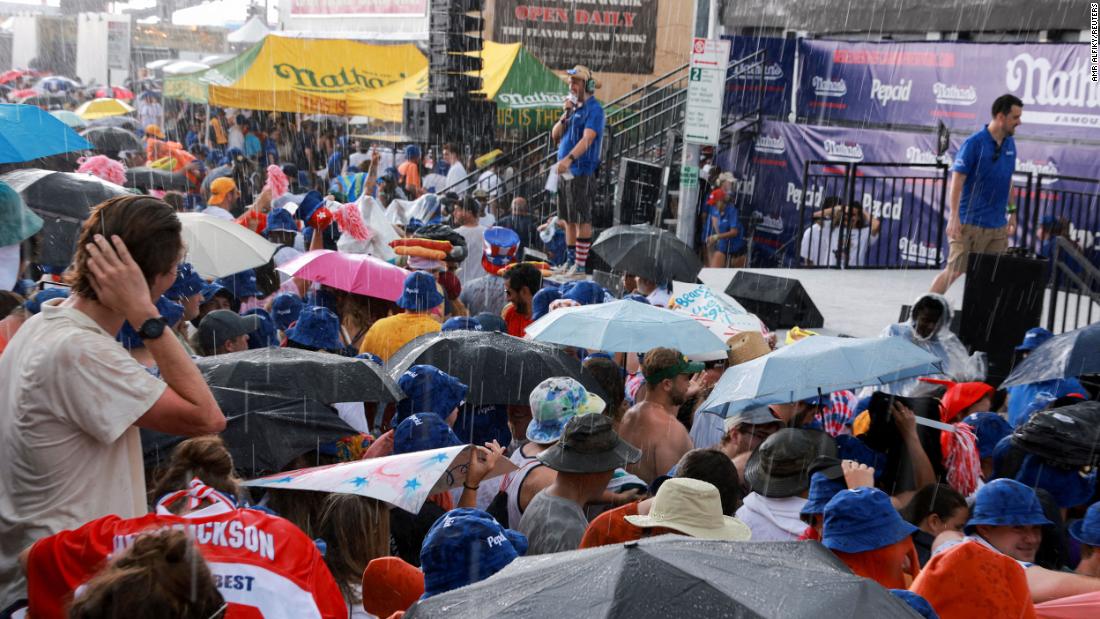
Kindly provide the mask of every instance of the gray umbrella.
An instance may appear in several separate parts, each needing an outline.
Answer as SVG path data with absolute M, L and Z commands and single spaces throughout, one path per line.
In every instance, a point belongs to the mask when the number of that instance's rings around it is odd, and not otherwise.
M 1100 373 L 1100 322 L 1055 336 L 1038 347 L 1012 371 L 1000 387 L 1004 389 L 1013 386 Z
M 386 364 L 387 371 L 397 380 L 411 365 L 431 365 L 455 377 L 468 386 L 467 402 L 479 405 L 527 405 L 530 392 L 544 379 L 557 376 L 572 377 L 603 398 L 603 393 L 594 377 L 584 369 L 578 359 L 559 347 L 518 338 L 503 333 L 462 330 L 452 331 L 423 335 L 411 341 L 395 353 Z
M 647 224 L 615 226 L 604 231 L 590 249 L 601 257 L 614 271 L 634 274 L 659 283 L 671 281 L 694 282 L 703 266 L 694 251 L 670 232 Z
M 126 170 L 126 186 L 134 189 L 147 190 L 151 189 L 185 191 L 189 188 L 190 184 L 185 174 L 181 172 L 177 172 L 147 167 L 134 167 Z
M 81 132 L 82 137 L 92 144 L 96 152 L 110 156 L 115 156 L 121 151 L 143 151 L 144 147 L 139 139 L 134 133 L 127 129 L 119 127 L 103 126 L 93 126 Z
M 522 618 L 545 616 L 631 619 L 679 617 L 814 618 L 920 617 L 876 582 L 854 575 L 832 553 L 816 542 L 759 543 L 706 541 L 669 534 L 624 544 L 517 559 L 500 572 L 482 582 L 423 600 L 411 607 L 405 617 Z

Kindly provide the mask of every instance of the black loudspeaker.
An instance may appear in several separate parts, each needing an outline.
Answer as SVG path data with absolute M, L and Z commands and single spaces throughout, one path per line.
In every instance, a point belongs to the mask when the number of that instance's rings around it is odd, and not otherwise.
M 1015 347 L 1020 343 L 1028 329 L 1039 326 L 1047 277 L 1047 261 L 1043 259 L 996 254 L 970 254 L 964 290 L 962 317 L 958 334 L 961 340 L 973 351 L 984 351 L 990 364 L 986 383 L 997 386 L 1006 378 L 1012 367 Z
M 824 326 L 824 319 L 801 284 L 798 280 L 745 271 L 738 271 L 725 292 L 739 302 L 750 312 L 755 314 L 772 330 L 797 326 L 805 328 L 815 328 Z
M 663 166 L 646 161 L 624 158 L 621 162 L 614 197 L 614 225 L 655 224 L 658 215 L 656 208 L 660 200 L 664 170 Z

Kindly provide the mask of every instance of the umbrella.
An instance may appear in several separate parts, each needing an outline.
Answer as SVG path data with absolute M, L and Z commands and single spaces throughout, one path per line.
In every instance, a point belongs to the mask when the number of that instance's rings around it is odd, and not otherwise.
M 134 110 L 131 106 L 122 101 L 112 98 L 98 98 L 87 102 L 80 106 L 76 111 L 78 115 L 87 120 L 91 120 L 104 117 L 125 115 L 133 112 Z
M 9 97 L 14 100 L 23 100 L 38 96 L 39 94 L 38 92 L 32 89 L 22 89 L 18 90 L 15 90 L 9 93 Z
M 115 127 L 93 127 L 83 130 L 82 135 L 91 144 L 93 149 L 102 154 L 115 155 L 119 152 L 129 150 L 140 151 L 144 149 L 136 135 L 127 129 Z
M 515 618 L 536 616 L 641 618 L 679 616 L 808 619 L 827 615 L 833 619 L 873 617 L 919 617 L 909 607 L 874 581 L 854 575 L 831 552 L 816 542 L 729 542 L 695 539 L 677 535 L 663 535 L 638 541 L 569 552 L 519 558 L 486 580 L 417 602 L 406 614 L 407 619 L 444 616 Z
M 336 492 L 371 497 L 391 504 L 411 513 L 418 513 L 429 496 L 458 486 L 464 482 L 472 446 L 463 445 L 431 450 L 383 457 L 291 471 L 245 482 L 244 486 Z M 502 457 L 488 477 L 494 477 L 516 470 L 517 466 Z
M 105 87 L 100 87 L 94 91 L 93 96 L 99 98 L 112 98 L 124 101 L 129 101 L 134 99 L 134 95 L 133 92 L 126 88 L 118 86 L 114 86 L 109 88 Z
M 327 353 L 287 348 L 266 348 L 261 348 L 200 359 L 197 364 L 207 383 L 222 390 L 219 402 L 226 402 L 231 410 L 245 410 L 249 408 L 249 399 L 258 396 L 273 396 L 292 399 L 305 398 L 325 404 L 344 402 L 394 402 L 404 396 L 396 384 L 379 366 L 358 359 Z
M 1013 431 L 1011 443 L 1028 453 L 1034 454 L 1053 464 L 1071 469 L 1100 464 L 1100 402 L 1089 401 L 1049 410 L 1037 412 Z
M 0 76 L 0 84 L 6 84 L 27 75 L 32 74 L 28 71 L 14 69 L 3 72 Z
M 42 217 L 44 224 L 39 236 L 40 240 L 36 261 L 49 266 L 66 267 L 71 262 L 81 227 L 92 207 L 110 198 L 129 194 L 124 188 L 87 174 L 67 173 L 36 169 L 23 169 L 0 175 L 0 179 L 20 194 L 28 207 Z
M 362 254 L 352 254 L 328 250 L 314 250 L 306 253 L 279 267 L 279 271 L 291 276 L 320 283 L 337 289 L 395 302 L 402 294 L 404 289 L 404 281 L 409 272 L 404 269 L 374 257 Z
M 840 390 L 880 385 L 903 379 L 941 373 L 939 358 L 901 338 L 844 338 L 819 335 L 801 340 L 772 353 L 727 369 L 700 410 L 727 417 L 741 411 L 765 405 L 793 402 Z
M 126 168 L 126 186 L 132 188 L 143 190 L 166 190 L 187 191 L 191 185 L 184 173 L 146 167 Z
M 224 277 L 243 271 L 267 264 L 279 247 L 245 227 L 235 222 L 199 213 L 180 213 L 178 216 L 182 223 L 182 234 L 188 250 L 187 259 L 200 274 L 206 277 Z
M 90 144 L 62 122 L 53 116 L 37 107 L 19 104 L 0 104 L 0 163 L 11 163 L 31 161 L 40 158 L 63 153 L 91 148 Z
M 1055 336 L 1035 349 L 1025 360 L 1015 367 L 1001 386 L 1002 389 L 1013 386 L 1070 377 L 1076 377 L 1089 374 L 1100 374 L 1100 322 L 1072 331 Z
M 72 111 L 64 110 L 49 111 L 50 115 L 56 118 L 72 129 L 83 129 L 87 127 L 87 122 Z
M 227 419 L 226 429 L 220 434 L 234 460 L 235 468 L 254 474 L 281 470 L 297 457 L 316 449 L 323 443 L 330 443 L 359 433 L 341 419 L 334 409 L 318 402 L 303 398 L 283 398 L 259 395 L 249 398 L 248 409 L 230 408 L 238 402 L 230 391 L 214 388 L 213 393 Z M 167 459 L 173 447 L 186 438 L 142 429 L 142 447 L 146 466 L 151 467 Z
M 143 129 L 135 118 L 126 116 L 111 116 L 92 120 L 88 122 L 88 127 L 116 127 L 126 129 L 133 133 L 136 136 Z
M 41 93 L 54 93 L 60 91 L 66 91 L 80 88 L 81 84 L 77 81 L 63 76 L 48 76 L 39 80 L 33 87 L 37 91 Z
M 668 231 L 646 224 L 614 226 L 602 232 L 590 249 L 604 259 L 614 271 L 634 274 L 656 282 L 666 282 L 672 280 L 694 282 L 703 266 L 695 252 L 682 241 Z
M 522 339 L 502 333 L 460 330 L 422 335 L 407 344 L 395 353 L 386 364 L 387 371 L 396 379 L 413 365 L 421 364 L 434 366 L 468 385 L 467 401 L 478 405 L 527 405 L 529 395 L 543 379 L 558 376 L 571 377 L 581 382 L 586 388 L 602 396 L 603 392 L 596 381 L 582 366 L 578 359 L 558 347 Z
M 656 347 L 674 348 L 685 354 L 707 353 L 726 349 L 726 343 L 688 315 L 628 300 L 622 300 L 607 303 L 557 309 L 526 327 L 526 339 L 593 350 L 612 352 L 644 352 Z

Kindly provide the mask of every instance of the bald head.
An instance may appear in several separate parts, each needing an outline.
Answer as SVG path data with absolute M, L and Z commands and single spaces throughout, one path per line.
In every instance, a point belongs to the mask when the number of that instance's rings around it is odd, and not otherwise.
M 514 215 L 524 215 L 528 213 L 528 207 L 526 199 L 522 197 L 516 197 L 511 204 L 511 213 Z

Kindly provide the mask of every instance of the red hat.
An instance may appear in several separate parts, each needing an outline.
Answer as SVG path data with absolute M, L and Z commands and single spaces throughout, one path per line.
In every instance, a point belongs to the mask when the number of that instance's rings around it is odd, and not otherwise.
M 725 191 L 721 188 L 717 188 L 711 192 L 707 199 L 707 206 L 713 206 L 726 199 L 727 195 Z
M 947 390 L 941 399 L 940 411 L 941 421 L 945 423 L 950 423 L 978 401 L 993 394 L 995 390 L 992 386 L 979 382 L 966 382 L 960 383 L 948 380 L 921 378 L 920 381 L 947 386 Z
M 423 572 L 400 558 L 388 556 L 374 559 L 368 563 L 363 575 L 362 588 L 363 608 L 377 617 L 388 617 L 396 612 L 405 611 L 415 603 L 423 594 L 425 589 Z

